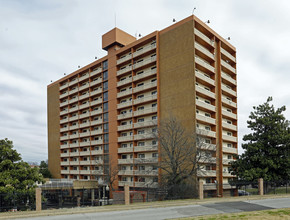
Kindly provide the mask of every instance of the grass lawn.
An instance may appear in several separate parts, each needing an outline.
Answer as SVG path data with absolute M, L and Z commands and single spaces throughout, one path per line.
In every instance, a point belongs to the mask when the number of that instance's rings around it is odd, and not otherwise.
M 183 218 L 179 218 L 179 220 L 220 220 L 229 219 L 227 220 L 234 219 L 253 220 L 281 220 L 289 220 L 290 218 L 290 208 L 286 208 L 282 209 L 277 209 L 260 211 L 246 212 L 237 213 L 223 214 L 212 215 L 195 217 Z

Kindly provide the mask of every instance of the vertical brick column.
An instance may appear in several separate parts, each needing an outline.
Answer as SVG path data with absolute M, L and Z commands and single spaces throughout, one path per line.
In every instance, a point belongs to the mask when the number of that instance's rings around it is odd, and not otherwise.
M 201 180 L 199 180 L 199 187 L 198 191 L 199 189 L 198 194 L 199 192 L 198 196 L 199 194 L 199 199 L 203 199 L 204 198 L 203 189 L 203 181 Z
M 259 178 L 258 183 L 259 191 L 259 195 L 264 195 L 263 184 L 263 178 Z
M 42 192 L 41 188 L 36 188 L 36 192 L 35 190 L 36 196 L 36 211 L 41 211 L 42 209 L 41 196 L 41 192 Z
M 129 205 L 130 203 L 130 198 L 129 185 L 125 185 L 124 188 L 124 193 L 125 205 Z

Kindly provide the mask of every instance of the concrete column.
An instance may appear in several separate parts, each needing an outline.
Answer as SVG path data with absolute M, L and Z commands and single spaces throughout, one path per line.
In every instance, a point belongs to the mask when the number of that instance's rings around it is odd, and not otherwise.
M 130 203 L 130 198 L 129 185 L 125 185 L 124 188 L 124 193 L 125 205 L 129 205 Z
M 264 195 L 263 184 L 263 178 L 259 178 L 258 182 L 259 194 L 260 195 Z
M 199 199 L 203 199 L 204 198 L 203 189 L 203 181 L 201 180 L 199 180 L 199 186 L 198 191 L 199 189 L 198 193 Z
M 36 196 L 36 211 L 41 211 L 42 209 L 41 195 L 42 193 L 40 192 L 42 192 L 41 188 L 36 188 L 36 192 L 35 190 Z
M 94 205 L 95 195 L 95 190 L 93 189 L 91 189 L 91 201 L 92 205 Z

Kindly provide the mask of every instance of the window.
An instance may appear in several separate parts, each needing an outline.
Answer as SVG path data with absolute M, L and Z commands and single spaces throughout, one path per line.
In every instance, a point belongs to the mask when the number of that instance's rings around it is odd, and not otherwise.
M 232 132 L 227 132 L 228 137 L 229 136 L 232 136 Z
M 103 101 L 108 101 L 108 92 L 104 92 L 103 95 L 104 96 Z
M 138 122 L 144 122 L 144 118 L 140 118 L 139 117 Z
M 228 112 L 232 112 L 232 110 L 230 109 L 226 109 Z
M 108 103 L 106 103 L 108 102 L 104 103 L 104 107 L 103 108 L 104 112 L 107 112 L 108 110 Z
M 157 107 L 157 103 L 153 103 L 155 104 L 152 104 L 152 108 Z
M 140 83 L 136 86 L 139 87 L 144 85 L 144 83 Z
M 152 145 L 157 145 L 157 141 L 155 140 L 153 140 L 152 143 Z
M 157 158 L 158 157 L 158 153 L 152 153 L 152 157 L 155 158 Z
M 210 104 L 212 103 L 208 100 L 204 100 L 205 103 Z
M 109 142 L 109 134 L 104 134 L 104 142 L 107 143 Z
M 139 166 L 139 170 L 141 171 L 145 171 L 145 166 Z
M 138 95 L 137 98 L 138 99 L 144 98 L 144 95 Z
M 231 143 L 228 143 L 227 146 L 228 147 L 232 148 L 233 147 Z
M 102 66 L 102 70 L 104 70 L 108 69 L 108 61 L 106 61 L 108 60 L 104 61 Z
M 143 73 L 145 71 L 140 71 L 139 73 L 138 71 L 136 75 L 139 75 Z
M 211 117 L 211 114 L 207 113 L 205 113 L 206 118 L 207 117 Z
M 152 120 L 157 120 L 157 116 L 152 116 Z
M 232 124 L 232 121 L 228 120 L 227 121 L 228 124 Z
M 205 126 L 205 130 L 211 131 L 211 127 L 207 126 Z
M 156 95 L 157 93 L 157 91 L 153 91 L 152 93 L 151 91 L 151 95 Z
M 145 142 L 138 142 L 138 146 L 145 146 Z
M 127 159 L 127 155 L 124 154 L 120 157 L 123 159 Z
M 144 134 L 146 132 L 143 130 L 138 130 L 138 134 Z
M 104 91 L 108 90 L 108 81 L 107 81 L 103 83 L 103 89 Z
M 140 154 L 139 153 L 138 158 L 145 158 L 145 154 Z
M 123 144 L 122 143 L 121 148 L 127 148 L 127 144 Z
M 205 143 L 210 144 L 211 144 L 211 140 L 209 139 L 205 139 Z
M 137 110 L 139 110 L 137 111 L 144 110 L 144 106 L 141 106 L 140 108 L 139 106 Z
M 104 132 L 109 132 L 109 128 L 108 123 L 105 123 L 104 126 Z

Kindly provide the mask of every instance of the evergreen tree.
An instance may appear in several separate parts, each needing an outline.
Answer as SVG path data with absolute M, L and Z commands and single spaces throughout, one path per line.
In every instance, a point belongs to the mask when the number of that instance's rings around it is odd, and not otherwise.
M 50 172 L 48 168 L 48 163 L 44 161 L 41 161 L 39 168 L 39 172 L 42 174 L 44 178 L 52 178 L 52 174 Z
M 252 133 L 245 135 L 243 139 L 246 143 L 242 144 L 242 148 L 246 151 L 242 155 L 238 157 L 236 161 L 232 162 L 232 169 L 233 173 L 243 180 L 250 181 L 257 180 L 258 178 L 262 178 L 266 181 L 282 181 L 289 180 L 290 168 L 290 134 L 289 121 L 285 119 L 283 113 L 286 109 L 284 105 L 283 107 L 276 109 L 270 103 L 273 97 L 269 97 L 265 103 L 254 108 L 254 111 L 250 113 L 249 120 L 247 121 L 248 127 L 251 129 Z

